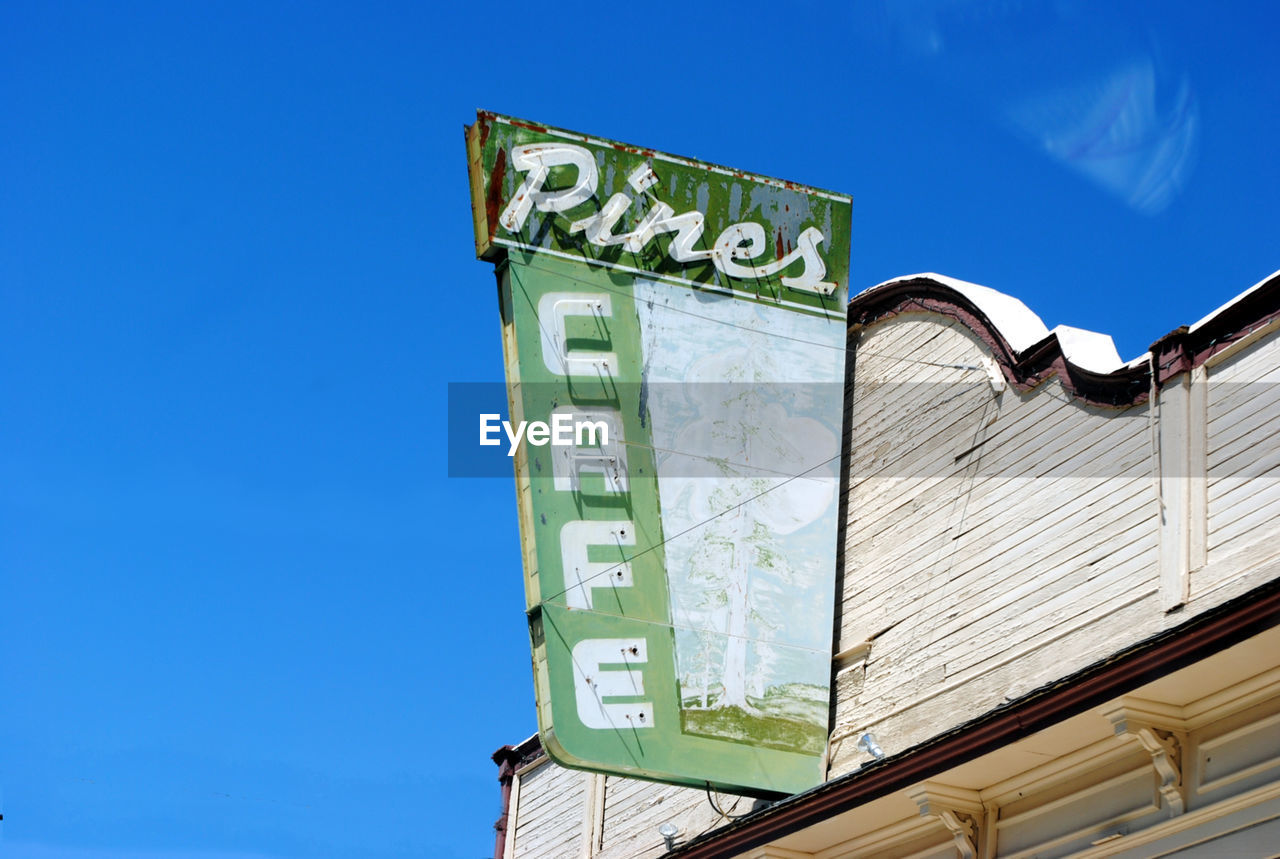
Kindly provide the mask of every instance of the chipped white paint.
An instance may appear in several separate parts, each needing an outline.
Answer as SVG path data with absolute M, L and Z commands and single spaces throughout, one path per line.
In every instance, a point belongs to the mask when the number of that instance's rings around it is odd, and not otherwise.
M 909 313 L 871 325 L 860 333 L 848 414 L 851 443 L 845 569 L 838 651 L 871 641 L 857 684 L 841 683 L 829 770 L 834 777 L 864 761 L 848 737 L 872 729 L 889 754 L 934 736 L 942 726 L 985 711 L 1266 581 L 1259 564 L 1280 553 L 1280 481 L 1262 477 L 1280 473 L 1280 384 L 1244 392 L 1241 379 L 1265 380 L 1280 367 L 1280 337 L 1264 337 L 1229 362 L 1170 381 L 1159 394 L 1155 408 L 1102 409 L 1081 405 L 1054 380 L 1026 394 L 974 384 L 975 371 L 991 358 L 986 346 L 958 323 L 927 313 Z M 988 317 L 1014 326 L 999 331 L 1011 344 L 1028 346 L 1049 333 L 1021 305 L 992 295 L 987 290 L 942 279 L 965 293 Z M 1098 372 L 1121 366 L 1108 338 L 1061 328 L 1054 331 L 1072 363 Z

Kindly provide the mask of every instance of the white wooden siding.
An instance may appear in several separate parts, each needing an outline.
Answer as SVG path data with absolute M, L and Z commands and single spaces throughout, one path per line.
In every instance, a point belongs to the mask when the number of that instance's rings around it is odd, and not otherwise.
M 1162 408 L 1097 409 L 1072 399 L 1055 379 L 1028 393 L 992 384 L 985 369 L 993 361 L 985 346 L 962 325 L 923 312 L 886 320 L 863 331 L 856 347 L 853 382 L 846 394 L 850 448 L 837 651 L 871 640 L 865 660 L 838 680 L 830 776 L 847 773 L 867 757 L 853 747 L 853 733 L 871 728 L 888 752 L 901 751 L 1167 628 L 1280 573 L 1280 335 L 1271 334 L 1199 374 L 1208 381 L 1205 398 L 1162 399 Z M 605 779 L 600 844 L 584 843 L 584 815 L 592 814 L 584 775 L 548 765 L 530 772 L 520 784 L 515 856 L 596 856 L 611 859 L 662 855 L 661 823 L 677 824 L 682 842 L 724 822 L 700 791 L 609 776 Z M 1141 753 L 1127 747 L 1117 750 L 1114 767 L 1004 805 L 999 823 L 1001 853 L 1044 854 L 1087 848 L 1122 817 L 1134 826 L 1158 813 L 1151 772 Z M 1190 808 L 1207 795 L 1254 787 L 1280 769 L 1280 704 L 1260 717 L 1254 712 L 1189 734 Z M 1186 604 L 1168 614 L 1169 516 L 1188 516 L 1202 549 L 1182 554 Z M 914 824 L 909 852 L 948 844 Z M 862 835 L 828 855 L 879 855 Z M 1203 443 L 1203 459 L 1179 456 Z M 1175 418 L 1185 423 L 1181 433 L 1164 431 Z
M 665 854 L 664 843 L 657 830 L 663 823 L 670 822 L 681 832 L 677 840 L 682 843 L 725 822 L 712 808 L 703 789 L 658 784 L 611 776 L 606 779 L 606 789 L 603 849 L 599 853 L 600 859 L 623 859 L 627 857 L 659 856 Z M 752 807 L 753 800 L 728 794 L 716 794 L 721 810 L 731 814 L 742 814 Z
M 837 734 L 872 725 L 902 745 L 924 740 L 948 720 L 955 723 L 1001 704 L 1013 687 L 974 682 L 990 671 L 1017 676 L 1011 656 L 1039 665 L 1038 648 L 1065 674 L 1097 657 L 1096 647 L 1081 647 L 1076 635 L 1097 618 L 1129 616 L 1125 609 L 1152 596 L 1157 588 L 1158 518 L 1148 408 L 1102 409 L 1074 402 L 1056 380 L 1024 393 L 994 390 L 984 372 L 932 366 L 911 360 L 925 354 L 932 363 L 982 367 L 992 361 L 984 346 L 965 328 L 940 317 L 922 313 L 875 325 L 858 343 L 849 427 L 851 444 L 839 650 L 874 638 L 861 684 L 854 684 L 853 699 L 837 701 Z M 856 763 L 843 743 L 834 757 L 833 774 Z M 1042 676 L 1039 670 L 1021 673 L 1028 679 Z
M 568 859 L 580 856 L 586 780 L 590 775 L 549 764 L 545 764 L 527 772 L 520 777 L 514 849 L 514 859 Z
M 1193 591 L 1206 595 L 1228 588 L 1241 576 L 1280 556 L 1280 337 L 1274 334 L 1213 368 L 1208 373 L 1207 437 L 1208 565 L 1192 577 Z

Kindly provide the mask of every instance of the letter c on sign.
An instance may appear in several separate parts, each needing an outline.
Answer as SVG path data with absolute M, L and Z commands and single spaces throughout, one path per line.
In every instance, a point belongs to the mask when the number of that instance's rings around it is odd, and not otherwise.
M 542 355 L 544 364 L 551 373 L 560 376 L 588 376 L 594 378 L 609 377 L 618 366 L 618 357 L 614 352 L 569 351 L 566 319 L 571 316 L 595 318 L 603 340 L 607 335 L 605 320 L 612 316 L 610 295 L 605 294 L 555 292 L 542 295 L 538 300 L 537 315 L 540 321 Z

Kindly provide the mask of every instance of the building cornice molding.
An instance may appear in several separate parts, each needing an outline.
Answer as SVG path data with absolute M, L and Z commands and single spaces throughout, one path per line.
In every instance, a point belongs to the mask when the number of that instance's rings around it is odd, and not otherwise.
M 800 830 L 885 795 L 909 787 L 1131 691 L 1144 684 L 1200 660 L 1280 624 L 1280 580 L 1275 580 L 1120 652 L 1073 675 L 1054 682 L 937 737 L 773 805 L 677 848 L 671 855 L 702 859 L 733 856 Z
M 1280 272 L 1276 272 L 1195 324 L 1179 328 L 1153 342 L 1150 353 L 1127 363 L 1121 362 L 1108 336 L 1062 326 L 1049 331 L 1035 314 L 1014 298 L 984 287 L 935 274 L 918 274 L 888 281 L 854 296 L 848 308 L 848 324 L 852 333 L 907 313 L 933 313 L 953 320 L 966 328 L 987 346 L 1007 381 L 1019 391 L 1028 391 L 1056 376 L 1070 394 L 1092 405 L 1125 408 L 1145 402 L 1150 397 L 1153 362 L 1156 369 L 1156 384 L 1162 388 L 1169 380 L 1217 358 L 1280 327 Z

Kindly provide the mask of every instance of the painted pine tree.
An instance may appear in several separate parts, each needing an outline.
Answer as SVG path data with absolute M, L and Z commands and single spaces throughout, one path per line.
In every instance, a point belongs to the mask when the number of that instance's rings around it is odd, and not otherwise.
M 836 467 L 793 480 L 787 478 L 839 457 L 840 388 L 829 384 L 840 351 L 822 345 L 833 322 L 744 301 L 637 280 L 637 307 L 645 356 L 643 418 L 651 418 L 656 459 L 683 728 L 688 732 L 820 755 L 825 732 L 831 634 L 829 620 L 831 593 L 822 586 L 834 564 Z M 709 314 L 729 324 L 707 324 Z
M 684 677 L 716 664 L 719 682 L 702 684 L 704 708 L 723 711 L 717 722 L 724 731 L 752 735 L 768 726 L 751 724 L 768 715 L 760 706 L 768 691 L 784 686 L 787 678 L 775 675 L 779 647 L 786 647 L 786 631 L 768 623 L 768 608 L 794 591 L 805 571 L 789 562 L 784 536 L 819 518 L 829 505 L 831 492 L 805 478 L 792 479 L 806 460 L 806 447 L 828 432 L 813 420 L 792 417 L 777 399 L 777 386 L 767 382 L 778 377 L 768 351 L 737 348 L 711 355 L 692 369 L 691 378 L 718 380 L 694 385 L 699 417 L 685 426 L 679 449 L 704 451 L 720 474 L 714 479 L 689 478 L 680 499 L 702 525 L 688 538 L 694 543 L 684 575 L 701 590 L 697 613 L 703 623 L 700 652 L 681 665 Z M 711 685 L 719 689 L 713 700 L 707 692 Z

